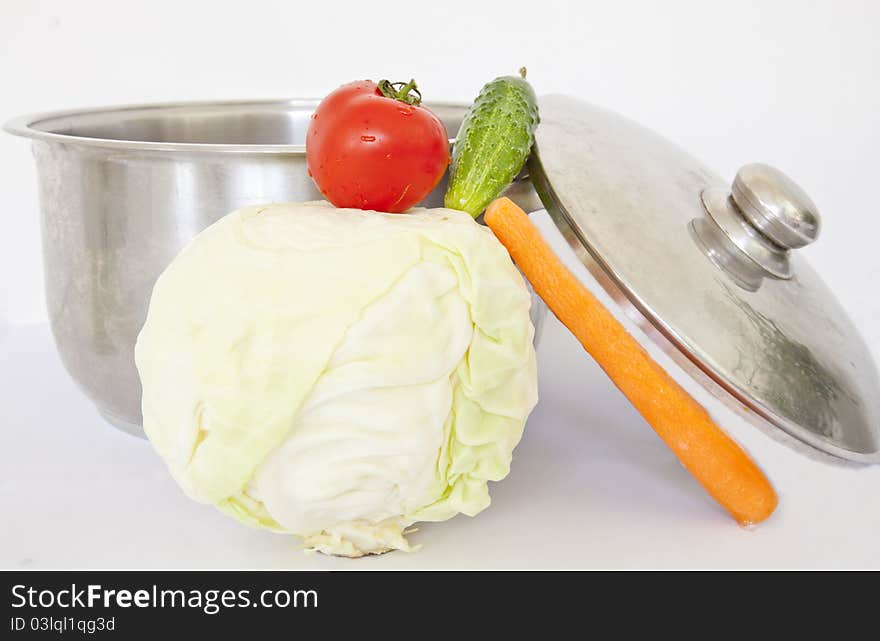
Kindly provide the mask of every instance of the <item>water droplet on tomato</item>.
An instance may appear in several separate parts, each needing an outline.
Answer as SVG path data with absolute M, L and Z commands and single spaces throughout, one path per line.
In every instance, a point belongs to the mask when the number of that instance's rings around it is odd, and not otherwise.
M 376 139 L 376 137 L 371 135 L 362 135 L 360 138 L 361 141 L 366 142 L 374 142 Z

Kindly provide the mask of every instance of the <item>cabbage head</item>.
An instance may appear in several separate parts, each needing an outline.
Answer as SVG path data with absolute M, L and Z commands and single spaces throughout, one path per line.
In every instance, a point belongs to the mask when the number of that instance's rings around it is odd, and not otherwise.
M 442 521 L 460 513 L 473 516 L 490 504 L 487 482 L 505 478 L 527 417 L 538 399 L 529 292 L 507 253 L 491 232 L 460 211 L 437 209 L 391 214 L 341 209 L 319 202 L 249 207 L 227 215 L 198 236 L 174 259 L 155 284 L 147 318 L 135 350 L 142 386 L 145 433 L 187 495 L 253 526 L 300 536 L 307 548 L 351 557 L 409 547 L 405 530 L 416 521 Z

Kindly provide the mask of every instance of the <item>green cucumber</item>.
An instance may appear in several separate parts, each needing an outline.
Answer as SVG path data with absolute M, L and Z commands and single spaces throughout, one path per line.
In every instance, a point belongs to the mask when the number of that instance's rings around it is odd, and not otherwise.
M 506 76 L 497 78 L 484 86 L 465 116 L 453 148 L 449 184 L 445 197 L 445 207 L 466 211 L 476 218 L 496 198 L 508 187 L 522 168 L 529 155 L 534 139 L 535 129 L 539 121 L 537 99 L 531 86 L 525 79 L 525 67 L 518 76 Z

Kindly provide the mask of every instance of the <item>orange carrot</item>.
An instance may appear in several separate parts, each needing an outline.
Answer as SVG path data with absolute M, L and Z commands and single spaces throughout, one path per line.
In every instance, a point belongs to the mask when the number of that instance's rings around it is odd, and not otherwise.
M 523 210 L 506 197 L 494 201 L 486 211 L 485 220 L 550 309 L 591 355 L 708 493 L 744 525 L 761 522 L 773 513 L 778 501 L 776 494 L 770 483 L 746 452 L 715 424 L 705 410 L 661 368 L 605 307 L 563 264 L 544 240 Z

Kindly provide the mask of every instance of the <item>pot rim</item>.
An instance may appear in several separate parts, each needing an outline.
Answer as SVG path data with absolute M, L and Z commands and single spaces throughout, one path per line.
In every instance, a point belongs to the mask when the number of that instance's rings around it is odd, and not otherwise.
M 275 108 L 279 110 L 292 109 L 314 109 L 322 100 L 314 98 L 289 98 L 285 99 L 273 99 L 182 101 L 128 104 L 31 113 L 12 118 L 3 125 L 3 130 L 13 135 L 40 141 L 68 145 L 130 150 L 252 154 L 303 155 L 306 149 L 304 144 L 192 143 L 185 142 L 145 141 L 83 136 L 59 133 L 40 128 L 41 123 L 101 115 L 141 111 L 156 111 L 230 109 L 250 106 L 262 109 Z M 428 108 L 448 108 L 466 110 L 468 105 L 461 103 L 440 101 L 426 104 Z M 450 144 L 454 143 L 454 138 L 449 138 Z

